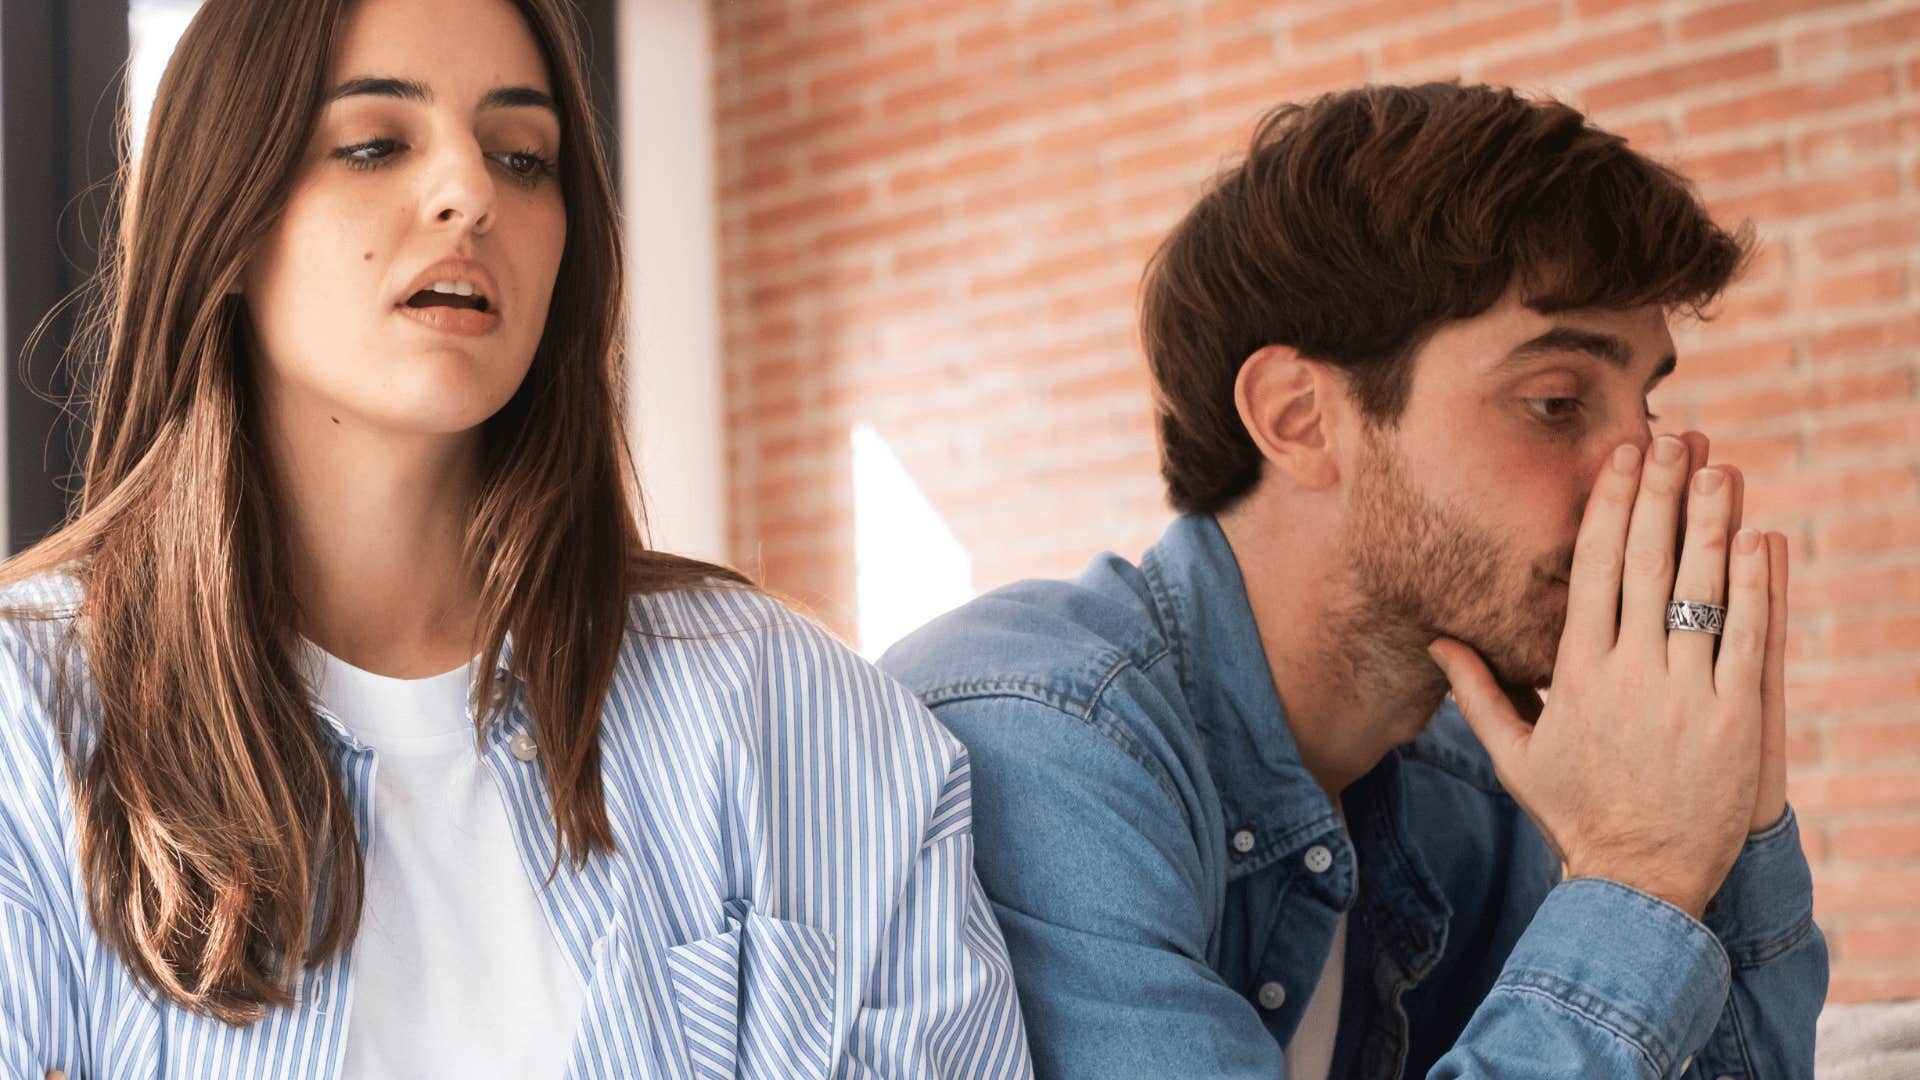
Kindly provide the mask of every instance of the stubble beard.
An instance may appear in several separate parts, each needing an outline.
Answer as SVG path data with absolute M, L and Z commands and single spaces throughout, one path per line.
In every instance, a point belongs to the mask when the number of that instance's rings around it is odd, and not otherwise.
M 1477 650 L 1499 681 L 1535 689 L 1549 684 L 1565 617 L 1566 590 L 1549 584 L 1551 575 L 1565 573 L 1572 551 L 1553 553 L 1540 565 L 1462 509 L 1433 502 L 1414 487 L 1384 431 L 1366 434 L 1351 516 L 1343 538 L 1352 603 L 1343 613 L 1328 646 L 1342 656 L 1349 677 L 1404 685 L 1411 694 L 1435 679 L 1425 649 L 1436 636 L 1452 637 Z

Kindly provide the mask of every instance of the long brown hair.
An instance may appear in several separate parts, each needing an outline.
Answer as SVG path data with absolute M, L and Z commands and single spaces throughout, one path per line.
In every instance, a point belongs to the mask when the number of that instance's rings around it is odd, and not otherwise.
M 1366 86 L 1277 107 L 1259 123 L 1244 160 L 1224 171 L 1151 257 L 1143 278 L 1141 334 L 1156 391 L 1162 472 L 1171 505 L 1186 514 L 1224 511 L 1257 484 L 1262 458 L 1234 408 L 1234 383 L 1246 358 L 1264 346 L 1285 345 L 1340 369 L 1361 412 L 1381 424 L 1398 421 L 1410 388 L 1413 354 L 1440 324 L 1480 315 L 1516 283 L 1526 304 L 1543 313 L 1579 308 L 1625 309 L 1654 304 L 1697 314 L 1735 277 L 1753 247 L 1750 227 L 1731 234 L 1714 223 L 1681 176 L 1636 152 L 1567 105 L 1488 86 L 1432 83 L 1418 86 Z
M 348 0 L 208 0 L 180 40 L 158 92 L 136 178 L 123 177 L 116 243 L 95 286 L 89 320 L 73 348 L 93 370 L 91 444 L 78 511 L 62 529 L 0 569 L 0 585 L 56 570 L 78 578 L 84 598 L 71 628 L 98 700 L 99 722 L 74 730 L 78 708 L 63 706 L 84 876 L 94 928 L 140 981 L 178 1005 L 242 1025 L 289 1001 L 294 976 L 347 948 L 356 933 L 362 899 L 363 858 L 350 808 L 291 648 L 298 613 L 252 394 L 245 304 L 233 291 L 250 254 L 274 225 L 305 154 Z M 623 297 L 615 198 L 585 90 L 580 48 L 560 0 L 514 0 L 546 59 L 563 117 L 560 172 L 568 234 L 541 343 L 518 393 L 483 426 L 483 482 L 466 543 L 483 582 L 478 654 L 497 658 L 509 633 L 551 793 L 561 853 L 575 865 L 614 846 L 599 775 L 599 714 L 621 644 L 629 593 L 743 581 L 730 570 L 646 550 L 619 408 Z M 476 702 L 497 700 L 492 663 L 479 664 Z

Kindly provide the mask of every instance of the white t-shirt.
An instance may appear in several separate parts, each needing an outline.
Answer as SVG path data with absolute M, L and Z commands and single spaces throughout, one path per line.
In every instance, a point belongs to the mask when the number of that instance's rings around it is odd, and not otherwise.
M 1344 960 L 1348 920 L 1344 911 L 1338 918 L 1330 949 L 1321 974 L 1300 1022 L 1285 1052 L 1287 1080 L 1326 1080 L 1330 1074 L 1343 994 Z
M 512 835 L 499 786 L 476 748 L 475 728 L 468 715 L 470 667 L 423 679 L 393 679 L 361 670 L 308 645 L 320 704 L 375 752 L 371 838 L 366 855 L 365 904 L 351 959 L 352 992 L 344 1075 L 356 1078 L 461 1079 L 559 1077 L 563 1074 L 583 1002 L 583 986 L 550 929 Z

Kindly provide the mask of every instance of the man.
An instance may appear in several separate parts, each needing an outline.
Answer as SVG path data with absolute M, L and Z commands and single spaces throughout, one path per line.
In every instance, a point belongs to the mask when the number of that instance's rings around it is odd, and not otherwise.
M 1366 88 L 1280 109 L 1169 237 L 1147 271 L 1142 317 L 1170 501 L 1183 515 L 1136 565 L 1109 554 L 1071 582 L 1025 582 L 979 598 L 907 639 L 882 659 L 971 750 L 980 872 L 1004 928 L 1042 1077 L 1807 1076 L 1828 967 L 1783 774 L 1786 538 L 1739 529 L 1740 473 L 1706 464 L 1705 436 L 1651 438 L 1646 393 L 1675 367 L 1668 317 L 1711 301 L 1740 269 L 1750 241 L 1715 227 L 1678 178 L 1561 105 L 1449 84 Z

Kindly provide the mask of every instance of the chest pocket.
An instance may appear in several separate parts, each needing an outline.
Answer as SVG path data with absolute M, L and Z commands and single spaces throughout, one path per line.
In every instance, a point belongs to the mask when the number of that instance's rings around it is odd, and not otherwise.
M 837 960 L 837 946 L 833 935 L 806 925 L 763 916 L 745 900 L 729 900 L 723 932 L 666 950 L 666 963 L 694 1075 L 699 1080 L 789 1080 L 829 1075 Z

